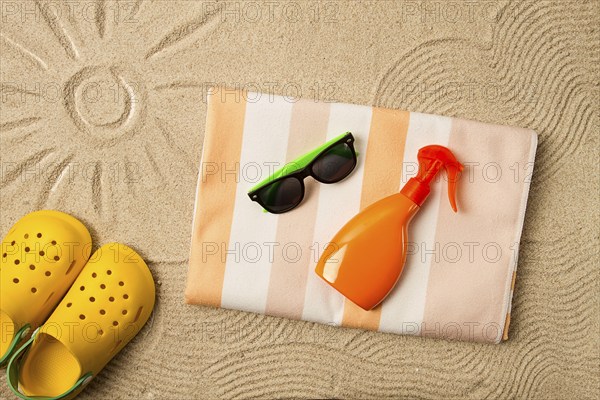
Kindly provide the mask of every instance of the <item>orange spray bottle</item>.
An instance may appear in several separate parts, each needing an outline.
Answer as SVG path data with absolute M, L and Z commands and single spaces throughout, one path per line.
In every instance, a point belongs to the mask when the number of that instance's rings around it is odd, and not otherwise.
M 351 219 L 334 237 L 325 249 L 316 266 L 317 274 L 346 297 L 365 310 L 370 310 L 376 306 L 391 292 L 402 272 L 405 263 L 408 240 L 408 226 L 412 218 L 420 209 L 430 192 L 430 183 L 441 168 L 445 168 L 448 176 L 448 196 L 452 208 L 456 213 L 456 183 L 463 166 L 456 159 L 450 150 L 445 147 L 437 145 L 432 145 L 421 148 L 418 153 L 419 169 L 418 175 L 407 182 L 400 192 L 384 198 L 372 204 Z

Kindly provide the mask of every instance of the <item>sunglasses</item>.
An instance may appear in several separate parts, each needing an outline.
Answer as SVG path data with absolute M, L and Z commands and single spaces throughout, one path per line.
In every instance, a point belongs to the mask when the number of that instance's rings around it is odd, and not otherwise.
M 275 173 L 252 188 L 248 193 L 251 200 L 257 202 L 268 212 L 278 214 L 290 211 L 301 203 L 305 192 L 304 179 L 310 176 L 322 183 L 328 184 L 340 182 L 353 171 L 357 163 L 357 156 L 353 145 L 354 137 L 349 131 L 322 145 L 316 149 L 287 164 Z

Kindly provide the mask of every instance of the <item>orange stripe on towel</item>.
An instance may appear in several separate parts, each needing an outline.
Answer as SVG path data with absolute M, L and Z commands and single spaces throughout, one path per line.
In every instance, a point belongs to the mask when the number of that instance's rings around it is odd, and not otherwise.
M 209 98 L 206 132 L 215 132 L 215 135 L 207 135 L 204 141 L 203 156 L 199 178 L 203 180 L 202 191 L 199 184 L 196 200 L 191 254 L 188 281 L 196 282 L 187 284 L 186 303 L 220 306 L 226 262 L 226 251 L 230 235 L 239 170 L 246 106 L 246 95 L 241 92 L 220 88 Z M 212 216 L 209 220 L 202 218 L 202 216 Z M 221 140 L 224 136 L 228 140 Z
M 361 210 L 378 200 L 384 197 L 398 192 L 401 180 L 403 158 L 410 113 L 403 111 L 374 108 L 373 112 L 368 144 L 366 153 L 361 202 Z M 381 314 L 381 305 L 370 311 L 366 311 L 346 299 L 344 305 L 343 326 L 373 330 L 378 330 Z
M 303 202 L 298 206 L 298 210 L 279 215 L 276 238 L 277 250 L 272 264 L 267 302 L 265 313 L 270 315 L 281 316 L 294 319 L 301 319 L 303 310 L 310 262 L 313 245 L 313 238 L 319 200 L 319 183 L 310 177 L 304 180 L 306 190 Z M 326 142 L 330 108 L 329 103 L 318 103 L 308 100 L 301 100 L 293 105 L 290 126 L 290 131 L 286 158 L 289 162 Z

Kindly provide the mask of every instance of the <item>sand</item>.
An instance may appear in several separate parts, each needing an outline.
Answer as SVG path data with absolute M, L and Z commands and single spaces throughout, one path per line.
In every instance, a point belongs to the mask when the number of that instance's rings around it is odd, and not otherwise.
M 405 397 L 416 398 L 596 398 L 600 397 L 599 216 L 599 3 L 594 1 L 458 2 L 258 2 L 248 1 L 208 2 L 126 1 L 119 3 L 83 0 L 63 3 L 57 0 L 40 7 L 32 1 L 2 1 L 0 39 L 1 117 L 1 235 L 24 213 L 45 207 L 73 213 L 91 228 L 96 245 L 117 240 L 136 248 L 146 259 L 157 282 L 158 302 L 149 324 L 80 395 L 81 399 Z M 531 128 L 538 132 L 540 140 L 521 246 L 509 341 L 497 346 L 408 337 L 342 329 L 239 312 L 184 305 L 183 299 L 194 196 L 206 114 L 205 89 L 213 83 L 302 97 L 406 109 Z M 507 173 L 530 174 L 529 166 L 518 166 Z M 12 398 L 5 384 L 0 382 L 0 398 Z

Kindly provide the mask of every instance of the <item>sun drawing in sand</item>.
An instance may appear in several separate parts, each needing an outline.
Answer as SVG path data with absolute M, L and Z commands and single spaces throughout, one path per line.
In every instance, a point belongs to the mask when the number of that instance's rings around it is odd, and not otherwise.
M 186 75 L 170 76 L 177 56 L 180 64 L 189 48 L 194 47 L 218 25 L 217 8 L 171 7 L 172 2 L 128 1 L 54 1 L 4 3 L 0 31 L 1 94 L 0 137 L 2 152 L 2 171 L 0 183 L 5 198 L 21 198 L 28 209 L 57 208 L 69 209 L 69 204 L 79 204 L 78 211 L 108 224 L 120 220 L 121 213 L 144 206 L 157 208 L 145 214 L 162 214 L 174 191 L 164 190 L 168 186 L 177 187 L 178 180 L 196 175 L 199 155 L 189 149 L 190 137 L 199 142 L 199 132 L 183 131 L 174 118 L 178 111 L 164 98 L 169 81 Z

